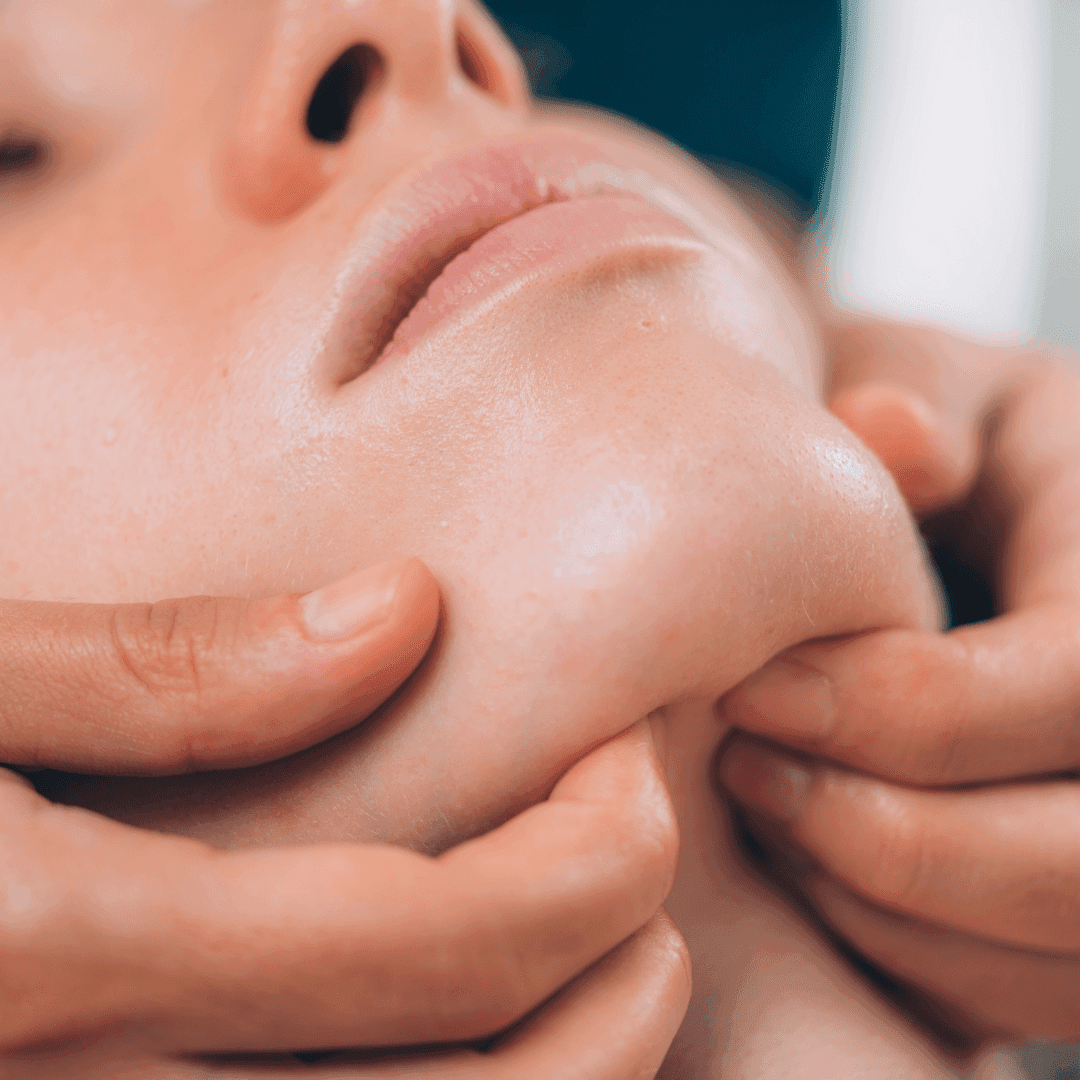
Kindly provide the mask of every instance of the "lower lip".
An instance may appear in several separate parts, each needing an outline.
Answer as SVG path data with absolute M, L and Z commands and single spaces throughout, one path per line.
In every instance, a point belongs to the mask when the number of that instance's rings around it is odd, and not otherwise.
M 612 196 L 549 203 L 510 220 L 491 230 L 448 264 L 396 330 L 381 359 L 404 352 L 445 325 L 464 320 L 517 295 L 535 281 L 553 281 L 570 272 L 584 272 L 624 256 L 652 250 L 662 257 L 679 252 L 702 252 L 707 249 L 699 237 L 678 220 L 637 198 Z

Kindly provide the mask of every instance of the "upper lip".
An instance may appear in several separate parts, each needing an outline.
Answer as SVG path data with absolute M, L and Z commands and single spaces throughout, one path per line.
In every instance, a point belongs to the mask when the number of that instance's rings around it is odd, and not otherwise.
M 622 168 L 590 141 L 561 131 L 504 144 L 490 144 L 443 158 L 389 187 L 362 221 L 362 234 L 334 292 L 338 298 L 335 343 L 347 358 L 339 381 L 346 382 L 367 370 L 387 347 L 395 330 L 447 264 L 493 228 L 547 203 L 600 195 L 636 195 L 679 218 L 705 239 L 711 230 L 689 204 L 641 170 Z

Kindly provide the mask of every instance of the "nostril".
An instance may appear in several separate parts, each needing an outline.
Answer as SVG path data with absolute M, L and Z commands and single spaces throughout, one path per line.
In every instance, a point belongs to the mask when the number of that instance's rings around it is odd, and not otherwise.
M 340 142 L 346 137 L 354 110 L 360 97 L 374 80 L 381 69 L 381 58 L 374 48 L 364 43 L 350 47 L 330 65 L 314 89 L 307 112 L 306 121 L 307 131 L 315 140 L 332 143 Z
M 47 162 L 49 156 L 48 147 L 40 140 L 32 136 L 13 131 L 0 131 L 0 179 L 8 175 L 25 174 L 40 171 Z
M 484 91 L 490 93 L 494 91 L 493 79 L 481 51 L 477 48 L 463 32 L 459 30 L 457 37 L 457 53 L 459 67 L 468 80 Z

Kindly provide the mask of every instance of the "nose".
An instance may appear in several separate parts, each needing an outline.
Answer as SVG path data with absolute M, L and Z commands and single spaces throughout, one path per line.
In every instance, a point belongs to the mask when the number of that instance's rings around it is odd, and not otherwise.
M 486 12 L 471 0 L 276 0 L 271 26 L 252 74 L 231 138 L 225 172 L 230 199 L 243 214 L 261 222 L 283 221 L 316 200 L 378 139 L 398 140 L 405 130 L 427 123 L 432 132 L 471 128 L 494 108 L 508 114 L 521 113 L 529 102 L 526 82 L 519 58 Z

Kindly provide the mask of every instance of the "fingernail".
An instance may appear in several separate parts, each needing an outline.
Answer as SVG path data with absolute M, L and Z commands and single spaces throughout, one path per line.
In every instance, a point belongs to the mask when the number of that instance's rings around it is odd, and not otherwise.
M 342 640 L 370 630 L 387 620 L 391 615 L 405 563 L 399 560 L 367 568 L 304 596 L 300 602 L 300 613 L 311 636 L 319 640 Z
M 810 771 L 799 762 L 770 752 L 756 745 L 736 741 L 721 759 L 718 771 L 720 780 L 740 802 L 764 812 L 783 821 L 792 821 L 802 810 L 812 779 Z
M 836 720 L 835 700 L 831 681 L 822 673 L 785 660 L 775 660 L 747 679 L 738 690 L 736 700 L 739 711 L 748 709 L 761 719 L 746 725 L 756 730 L 764 728 L 771 733 L 823 737 L 830 731 Z

